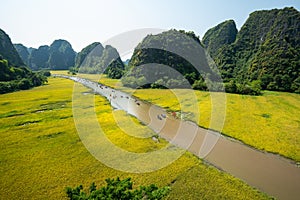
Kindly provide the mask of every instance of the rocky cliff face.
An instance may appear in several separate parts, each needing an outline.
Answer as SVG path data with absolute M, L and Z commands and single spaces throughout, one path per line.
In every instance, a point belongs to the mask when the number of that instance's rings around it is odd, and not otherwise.
M 34 70 L 47 69 L 60 70 L 64 69 L 65 70 L 69 69 L 69 67 L 73 67 L 75 63 L 75 59 L 76 53 L 73 49 L 71 45 L 68 41 L 59 39 L 61 40 L 55 40 L 50 46 L 46 45 L 41 45 L 38 49 L 32 48 L 28 48 L 21 44 L 15 44 L 16 48 L 24 63 Z
M 225 82 L 229 81 L 233 79 L 238 82 L 251 82 L 257 80 L 261 82 L 261 87 L 264 89 L 295 92 L 300 92 L 300 12 L 293 8 L 286 8 L 282 9 L 278 9 L 258 11 L 251 13 L 249 17 L 236 36 L 236 39 L 227 43 L 221 41 L 225 38 L 229 38 L 229 34 L 220 34 L 222 28 L 226 22 L 223 23 L 214 28 L 209 30 L 203 39 L 203 42 L 207 49 L 212 55 L 221 72 Z M 235 38 L 233 33 L 231 38 Z
M 29 57 L 30 55 L 28 50 L 27 47 L 23 46 L 25 45 L 19 44 L 14 44 L 15 49 L 16 49 L 19 54 L 19 55 L 24 63 L 28 66 L 29 66 Z
M 18 66 L 23 66 L 24 64 L 17 51 L 12 43 L 10 38 L 4 31 L 0 29 L 0 58 L 3 59 L 7 60 L 9 63 L 9 65 Z
M 30 68 L 34 70 L 45 69 L 43 68 L 48 68 L 49 52 L 49 46 L 45 45 L 44 45 L 42 46 L 41 46 L 37 49 L 32 49 L 31 53 L 30 54 L 28 63 Z
M 78 68 L 82 65 L 82 64 L 90 52 L 96 48 L 97 46 L 98 50 L 98 54 L 101 55 L 102 55 L 104 49 L 101 43 L 97 42 L 95 42 L 91 44 L 84 48 L 76 55 L 75 62 L 75 66 L 73 67 Z
M 73 67 L 75 63 L 75 59 L 76 53 L 73 49 L 71 45 L 68 41 L 59 39 L 61 40 L 56 40 L 50 45 L 49 52 L 49 56 L 48 65 L 50 69 L 59 70 L 65 70 L 70 68 L 68 67 Z
M 80 66 L 79 72 L 84 73 L 103 73 L 108 75 L 108 77 L 113 78 L 121 78 L 124 72 L 124 63 L 123 63 L 117 50 L 113 47 L 109 45 L 107 45 L 103 48 L 102 44 L 98 42 L 90 44 L 86 47 L 80 52 L 78 54 L 76 58 L 76 67 L 79 68 Z
M 215 57 L 221 49 L 228 45 L 232 44 L 236 39 L 237 33 L 238 32 L 236 26 L 235 22 L 232 20 L 228 20 L 208 30 L 205 34 L 202 40 L 202 42 L 204 46 L 208 51 L 212 57 Z

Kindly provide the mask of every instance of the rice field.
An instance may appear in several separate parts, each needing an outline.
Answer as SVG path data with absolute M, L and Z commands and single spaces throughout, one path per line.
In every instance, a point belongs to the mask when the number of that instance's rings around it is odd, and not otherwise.
M 171 185 L 171 191 L 167 199 L 270 199 L 268 196 L 251 187 L 242 181 L 213 167 L 208 165 L 189 153 L 185 153 L 171 164 L 161 169 L 147 173 L 129 173 L 114 169 L 105 165 L 90 154 L 79 137 L 75 126 L 72 109 L 72 94 L 74 83 L 69 80 L 58 78 L 49 78 L 49 84 L 29 90 L 0 95 L 0 150 L 0 199 L 67 199 L 64 190 L 67 186 L 74 187 L 82 184 L 86 189 L 93 181 L 98 185 L 105 185 L 105 178 L 114 178 L 118 176 L 121 178 L 132 177 L 135 187 L 153 183 L 159 186 Z M 95 96 L 95 114 L 108 139 L 117 146 L 125 150 L 139 153 L 158 150 L 167 145 L 166 141 L 162 140 L 158 143 L 151 139 L 154 133 L 134 118 L 121 111 L 112 110 L 109 104 L 103 97 Z M 83 95 L 90 92 L 87 88 L 81 87 Z M 132 134 L 128 136 L 128 130 L 132 130 Z M 136 127 L 140 130 L 137 135 Z

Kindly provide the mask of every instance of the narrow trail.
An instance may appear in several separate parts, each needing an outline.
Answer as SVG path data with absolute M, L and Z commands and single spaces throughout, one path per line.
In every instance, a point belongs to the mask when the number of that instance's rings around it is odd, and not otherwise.
M 163 109 L 159 107 L 130 96 L 128 94 L 94 82 L 83 78 L 60 75 L 53 76 L 70 79 L 94 90 L 94 92 L 107 98 L 113 107 L 123 110 L 136 117 L 142 122 L 148 126 L 163 138 L 174 144 L 191 152 L 195 155 L 203 159 L 214 166 L 243 180 L 250 185 L 266 193 L 279 199 L 299 199 L 300 195 L 300 168 L 295 165 L 292 161 L 277 155 L 260 151 L 239 142 L 223 136 L 216 132 L 204 129 L 191 122 L 177 119 L 166 113 Z

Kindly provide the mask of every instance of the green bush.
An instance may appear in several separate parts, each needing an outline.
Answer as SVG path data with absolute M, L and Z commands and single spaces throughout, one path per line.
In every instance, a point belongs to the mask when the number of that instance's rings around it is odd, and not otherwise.
M 193 89 L 205 91 L 207 90 L 207 87 L 204 81 L 202 80 L 196 80 L 192 86 Z
M 234 80 L 233 80 L 229 81 L 229 82 L 224 84 L 225 88 L 225 91 L 229 93 L 236 93 L 237 91 L 237 86 Z
M 257 80 L 250 83 L 238 84 L 237 85 L 237 92 L 238 94 L 253 95 L 260 95 L 262 94 L 261 89 L 261 81 Z
M 22 90 L 24 90 L 28 89 L 32 87 L 32 84 L 29 80 L 29 79 L 24 78 L 22 79 L 18 82 L 18 88 Z
M 119 200 L 136 200 L 140 199 L 159 200 L 163 198 L 163 197 L 167 195 L 170 189 L 169 187 L 158 188 L 156 185 L 152 184 L 149 186 L 141 186 L 137 189 L 133 190 L 133 183 L 131 182 L 131 178 L 127 178 L 122 180 L 118 177 L 115 179 L 106 179 L 107 185 L 97 189 L 97 186 L 93 182 L 89 188 L 89 193 L 83 192 L 83 186 L 81 185 L 77 187 L 73 188 L 67 187 L 65 192 L 70 200 L 87 200 L 98 199 Z
M 0 60 L 0 94 L 2 94 L 19 90 L 23 90 L 33 88 L 31 87 L 39 86 L 47 82 L 47 77 L 45 76 L 49 76 L 51 75 L 49 71 L 45 71 L 33 72 L 27 68 L 25 67 L 19 67 L 9 66 L 8 62 L 5 60 Z

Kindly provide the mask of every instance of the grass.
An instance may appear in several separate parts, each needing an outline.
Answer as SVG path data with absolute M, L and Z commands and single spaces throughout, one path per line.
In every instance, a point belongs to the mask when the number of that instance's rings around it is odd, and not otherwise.
M 216 168 L 210 167 L 203 165 L 197 165 L 192 167 L 183 173 L 179 175 L 172 185 L 172 191 L 166 199 L 170 200 L 181 199 L 231 199 L 233 194 L 235 194 L 236 199 L 243 199 L 247 200 L 256 199 L 261 199 L 266 198 L 257 193 L 253 196 L 249 196 L 243 191 L 247 190 L 247 186 L 241 183 L 234 182 L 229 175 L 225 173 L 221 173 L 216 176 L 215 174 Z M 226 188 L 231 183 L 235 185 L 235 187 Z M 209 187 L 213 186 L 213 188 Z M 225 190 L 222 189 L 227 188 Z
M 29 90 L 0 95 L 0 150 L 0 199 L 67 199 L 63 189 L 68 186 L 74 187 L 81 184 L 87 189 L 92 181 L 104 186 L 106 178 L 113 178 L 118 176 L 121 178 L 132 177 L 135 186 L 142 185 L 156 184 L 160 186 L 170 185 L 172 189 L 167 199 L 196 199 L 207 198 L 214 199 L 222 197 L 229 199 L 269 199 L 266 195 L 252 188 L 240 180 L 205 164 L 190 153 L 185 153 L 178 159 L 168 166 L 150 173 L 129 173 L 116 170 L 105 165 L 99 161 L 89 153 L 78 136 L 74 122 L 72 110 L 72 92 L 74 83 L 69 80 L 58 78 L 49 78 L 49 84 Z M 104 98 L 96 96 L 95 110 L 101 127 L 106 130 L 107 138 L 121 148 L 134 152 L 146 152 L 163 148 L 167 143 L 162 140 L 158 144 L 149 138 L 154 134 L 134 118 L 121 111 L 113 111 Z M 136 130 L 137 127 L 141 132 L 132 131 L 130 135 L 124 134 L 131 130 Z M 87 88 L 81 87 L 82 92 L 88 92 Z

